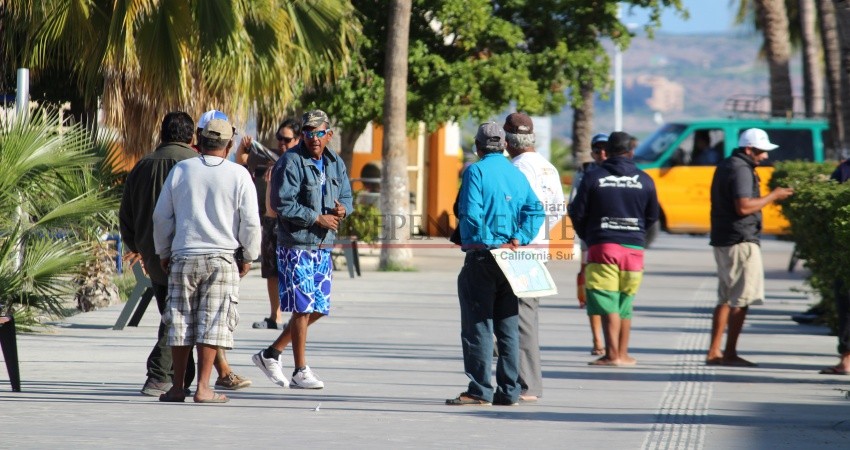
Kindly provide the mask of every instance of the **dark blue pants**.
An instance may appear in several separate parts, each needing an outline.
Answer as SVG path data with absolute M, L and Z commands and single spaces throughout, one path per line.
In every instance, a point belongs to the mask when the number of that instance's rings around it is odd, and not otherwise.
M 838 354 L 850 352 L 850 293 L 842 281 L 836 281 L 834 290 L 837 314 L 838 318 Z
M 504 275 L 488 251 L 467 252 L 464 265 L 458 277 L 458 288 L 461 316 L 461 334 L 465 371 L 470 380 L 467 393 L 472 396 L 488 401 L 505 402 L 517 402 L 521 389 L 518 379 L 519 354 L 518 301 Z M 495 334 L 498 351 L 496 370 L 496 389 L 492 384 L 493 335 Z

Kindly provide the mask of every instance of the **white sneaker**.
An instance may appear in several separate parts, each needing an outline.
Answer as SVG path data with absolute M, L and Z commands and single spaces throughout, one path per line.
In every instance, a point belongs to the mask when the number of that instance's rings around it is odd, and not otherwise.
M 292 388 L 311 389 L 321 389 L 324 387 L 324 383 L 317 378 L 309 367 L 310 366 L 306 366 L 300 370 L 292 377 L 291 384 Z
M 255 365 L 262 370 L 265 375 L 274 383 L 284 388 L 288 388 L 289 384 L 283 372 L 282 365 L 278 359 L 266 358 L 262 355 L 264 350 L 261 350 L 252 356 L 252 360 Z

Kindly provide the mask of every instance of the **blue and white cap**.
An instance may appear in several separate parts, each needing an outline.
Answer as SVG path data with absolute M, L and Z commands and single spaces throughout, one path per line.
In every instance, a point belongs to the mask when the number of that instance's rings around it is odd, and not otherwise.
M 202 114 L 197 124 L 197 128 L 203 130 L 210 121 L 214 119 L 221 120 L 230 122 L 227 115 L 220 111 L 216 110 L 210 110 Z
M 592 137 L 591 144 L 592 146 L 597 144 L 598 143 L 602 142 L 606 142 L 607 144 L 609 136 L 608 135 L 603 133 L 598 133 L 600 134 L 597 134 Z

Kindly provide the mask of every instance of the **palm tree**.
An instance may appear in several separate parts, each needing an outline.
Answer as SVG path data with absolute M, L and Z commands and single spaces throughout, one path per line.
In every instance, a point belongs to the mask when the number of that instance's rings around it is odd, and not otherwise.
M 737 23 L 746 23 L 751 16 L 756 29 L 761 31 L 764 41 L 762 50 L 768 62 L 769 72 L 769 85 L 771 104 L 771 115 L 778 116 L 784 116 L 793 110 L 793 96 L 790 78 L 789 62 L 791 49 L 790 44 L 792 35 L 788 25 L 789 21 L 788 14 L 790 10 L 796 13 L 796 7 L 798 0 L 738 0 Z M 799 37 L 795 30 L 794 37 Z
M 833 152 L 828 157 L 832 159 L 838 159 L 849 155 L 841 155 L 841 150 L 847 147 L 846 132 L 844 105 L 844 96 L 848 94 L 848 89 L 842 88 L 842 72 L 841 45 L 837 28 L 835 9 L 832 0 L 817 0 L 817 9 L 820 20 L 820 29 L 827 77 L 830 125 L 833 144 Z
M 69 2 L 62 0 L 47 0 L 33 3 L 28 0 L 7 0 L 3 12 L 4 54 L 9 68 L 20 64 L 38 70 L 51 67 L 67 68 L 87 100 L 101 98 L 106 125 L 121 132 L 126 153 L 135 159 L 153 148 L 158 117 L 170 110 L 181 109 L 198 113 L 213 107 L 227 110 L 239 123 L 253 107 L 260 117 L 275 117 L 284 111 L 302 87 L 334 78 L 345 71 L 350 46 L 357 28 L 349 1 L 332 0 L 238 0 L 230 2 L 195 0 L 158 1 L 150 0 Z
M 762 27 L 764 37 L 766 54 L 769 66 L 771 109 L 771 115 L 782 116 L 793 110 L 793 97 L 791 84 L 789 63 L 790 57 L 790 44 L 787 11 L 783 0 L 754 0 L 758 17 Z
M 411 266 L 412 260 L 412 251 L 405 244 L 410 238 L 410 228 L 406 222 L 409 217 L 409 196 L 407 166 L 407 149 L 406 134 L 407 104 L 408 46 L 412 4 L 410 0 L 393 0 L 390 6 L 391 10 L 388 27 L 385 72 L 384 120 L 385 130 L 382 153 L 385 168 L 382 172 L 381 209 L 387 220 L 383 220 L 383 232 L 384 240 L 380 257 L 380 268 L 384 270 L 401 269 Z
M 580 104 L 574 105 L 574 112 L 572 132 L 573 142 L 573 152 L 574 160 L 577 165 L 591 161 L 590 153 L 592 132 L 594 115 L 594 101 L 595 91 L 591 83 L 583 82 L 580 89 L 579 98 Z
M 799 9 L 798 13 L 801 26 L 801 35 L 803 55 L 805 112 L 807 117 L 821 116 L 824 111 L 824 87 L 823 72 L 821 64 L 821 47 L 818 39 L 815 0 L 799 0 Z
M 107 192 L 109 188 L 80 181 L 96 170 L 101 161 L 93 150 L 94 144 L 91 134 L 80 125 L 63 128 L 58 112 L 37 110 L 28 116 L 0 121 L 0 231 L 0 301 L 3 314 L 21 313 L 25 315 L 33 310 L 60 317 L 64 312 L 63 303 L 77 288 L 70 281 L 83 273 L 85 264 L 92 259 L 93 248 L 86 236 L 93 219 L 116 209 L 117 200 Z

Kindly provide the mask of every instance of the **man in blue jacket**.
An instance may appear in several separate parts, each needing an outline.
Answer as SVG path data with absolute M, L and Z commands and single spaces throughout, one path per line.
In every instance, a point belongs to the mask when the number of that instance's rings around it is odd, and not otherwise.
M 589 364 L 594 365 L 621 366 L 633 365 L 637 362 L 628 353 L 633 300 L 641 282 L 643 270 L 643 254 L 646 232 L 658 219 L 659 209 L 654 183 L 648 175 L 637 168 L 631 158 L 630 142 L 631 136 L 623 132 L 610 133 L 606 149 L 608 159 L 584 176 L 575 199 L 569 206 L 568 212 L 577 235 L 588 244 L 586 274 L 587 315 L 601 315 L 603 320 L 603 333 L 606 345 L 606 354 Z
M 295 368 L 291 380 L 292 388 L 321 389 L 325 384 L 316 377 L 307 364 L 305 351 L 308 326 L 329 313 L 332 265 L 330 255 L 338 228 L 346 214 L 353 210 L 350 183 L 345 166 L 340 156 L 327 146 L 333 135 L 326 112 L 314 110 L 303 115 L 301 143 L 281 156 L 272 169 L 270 203 L 279 218 L 277 255 L 280 302 L 283 312 L 292 312 L 291 318 L 281 334 L 273 344 L 253 356 L 253 362 L 275 383 L 282 387 L 290 387 L 279 359 L 282 352 L 291 341 Z
M 518 300 L 490 250 L 505 247 L 515 250 L 521 245 L 527 245 L 536 235 L 544 220 L 544 209 L 525 177 L 503 154 L 506 147 L 505 132 L 500 125 L 492 122 L 480 125 L 474 142 L 480 160 L 465 170 L 458 200 L 459 224 L 462 251 L 466 252 L 465 263 L 458 277 L 458 291 L 461 315 L 461 333 L 465 372 L 470 379 L 467 390 L 455 398 L 446 400 L 446 405 L 512 405 L 517 403 L 522 389 L 518 379 L 519 353 Z M 495 390 L 491 380 L 494 333 L 498 350 Z

